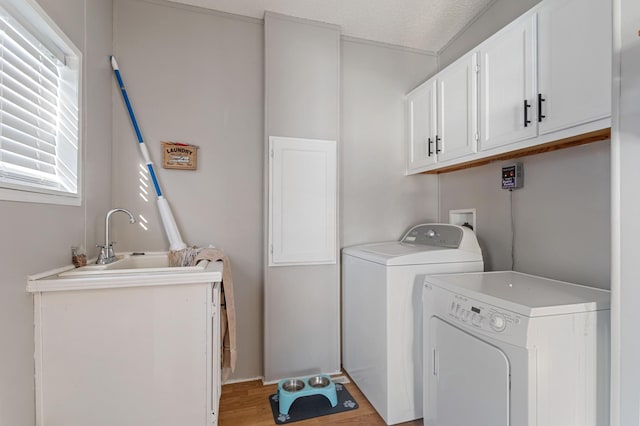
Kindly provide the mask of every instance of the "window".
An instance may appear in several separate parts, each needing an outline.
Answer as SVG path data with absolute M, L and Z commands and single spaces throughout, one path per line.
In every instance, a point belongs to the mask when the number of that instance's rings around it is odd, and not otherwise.
M 81 53 L 33 0 L 0 0 L 0 199 L 75 205 L 80 205 L 80 75 Z

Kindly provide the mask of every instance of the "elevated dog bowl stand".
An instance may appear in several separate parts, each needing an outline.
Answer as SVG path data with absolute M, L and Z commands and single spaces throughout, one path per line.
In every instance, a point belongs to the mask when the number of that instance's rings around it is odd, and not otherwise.
M 296 399 L 303 397 L 314 395 L 323 395 L 328 399 L 332 407 L 337 406 L 337 396 L 335 383 L 333 383 L 328 375 L 316 375 L 302 378 L 283 379 L 278 384 L 278 394 L 279 412 L 283 414 L 288 414 L 291 406 Z

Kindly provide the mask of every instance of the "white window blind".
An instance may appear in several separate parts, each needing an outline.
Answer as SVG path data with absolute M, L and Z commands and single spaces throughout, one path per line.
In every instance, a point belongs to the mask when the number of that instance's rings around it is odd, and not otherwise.
M 22 15 L 11 10 L 11 4 L 6 9 L 0 6 L 0 186 L 7 189 L 58 195 L 78 196 L 79 149 L 78 70 L 73 70 L 65 63 L 66 57 L 62 50 L 49 49 L 57 44 L 35 29 L 42 26 L 42 22 L 30 22 Z

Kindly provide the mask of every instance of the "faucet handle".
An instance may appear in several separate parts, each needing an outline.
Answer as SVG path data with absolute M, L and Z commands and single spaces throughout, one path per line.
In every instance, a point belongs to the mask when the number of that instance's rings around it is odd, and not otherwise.
M 96 259 L 96 264 L 102 265 L 114 262 L 116 260 L 115 254 L 113 248 L 113 242 L 107 245 L 97 244 L 96 247 L 100 248 L 100 252 L 97 261 Z

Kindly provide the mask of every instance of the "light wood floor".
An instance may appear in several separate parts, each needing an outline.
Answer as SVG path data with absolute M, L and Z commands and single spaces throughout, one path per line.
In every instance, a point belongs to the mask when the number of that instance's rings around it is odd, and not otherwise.
M 275 424 L 268 399 L 270 395 L 276 393 L 277 384 L 264 386 L 260 380 L 223 385 L 220 405 L 219 426 L 272 425 Z M 353 382 L 345 385 L 347 389 L 359 404 L 358 409 L 335 414 L 292 423 L 294 425 L 342 425 L 385 426 L 384 422 Z M 423 425 L 422 419 L 402 424 L 404 426 L 412 426 Z

